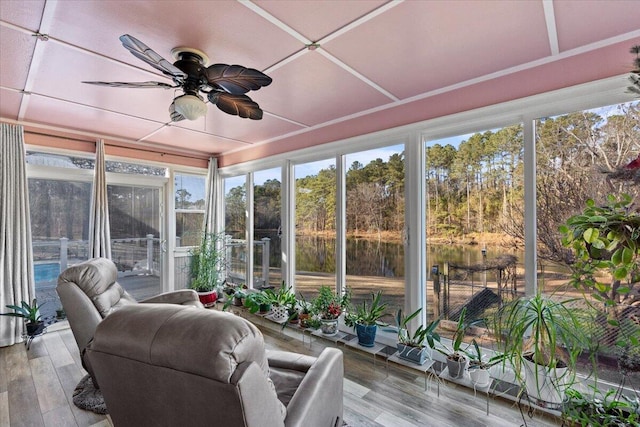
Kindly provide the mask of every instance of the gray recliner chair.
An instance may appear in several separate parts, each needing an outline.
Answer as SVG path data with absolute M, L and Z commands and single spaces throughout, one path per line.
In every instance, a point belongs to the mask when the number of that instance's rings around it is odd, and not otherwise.
M 86 347 L 93 337 L 98 324 L 112 312 L 122 307 L 139 303 L 117 282 L 117 267 L 111 260 L 104 258 L 94 258 L 68 268 L 60 274 L 56 290 L 66 314 L 80 352 L 83 365 L 96 382 L 91 367 L 86 361 L 84 355 Z M 139 302 L 144 303 L 167 303 L 203 307 L 199 300 L 197 293 L 193 289 L 170 292 L 158 295 Z
M 110 315 L 98 325 L 94 339 L 87 350 L 87 356 L 99 381 L 108 411 L 116 427 L 172 426 L 279 427 L 329 427 L 342 426 L 343 408 L 343 353 L 336 348 L 327 348 L 317 357 L 279 351 L 265 351 L 262 333 L 247 320 L 229 313 L 210 310 L 194 310 L 179 306 L 148 304 L 143 307 L 125 307 Z

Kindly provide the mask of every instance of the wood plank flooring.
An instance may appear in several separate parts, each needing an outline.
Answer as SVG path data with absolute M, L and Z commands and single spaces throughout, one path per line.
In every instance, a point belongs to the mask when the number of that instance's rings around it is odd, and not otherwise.
M 353 427 L 411 427 L 415 426 L 454 427 L 483 427 L 522 426 L 541 427 L 561 425 L 558 420 L 536 414 L 531 418 L 525 413 L 525 421 L 514 403 L 497 398 L 490 398 L 490 415 L 486 415 L 485 395 L 474 396 L 473 391 L 450 383 L 441 384 L 439 398 L 434 383 L 424 390 L 424 378 L 421 374 L 389 365 L 389 370 L 382 361 L 374 367 L 371 356 L 340 345 L 345 355 L 344 414 L 346 422 Z M 110 418 L 79 409 L 72 402 L 72 393 L 79 380 L 85 375 L 71 330 L 63 328 L 56 331 L 50 331 L 33 342 L 28 352 L 23 344 L 0 348 L 0 427 L 44 426 L 111 427 Z M 303 344 L 298 333 L 291 331 L 283 333 L 262 327 L 267 348 L 286 350 L 317 356 L 326 345 L 334 345 L 323 339 L 315 339 L 309 350 L 309 339 Z

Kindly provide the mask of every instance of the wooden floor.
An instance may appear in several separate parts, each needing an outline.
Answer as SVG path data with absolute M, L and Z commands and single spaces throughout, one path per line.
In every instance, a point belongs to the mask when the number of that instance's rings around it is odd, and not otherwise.
M 344 414 L 346 422 L 351 426 L 378 426 L 397 427 L 414 426 L 461 427 L 541 426 L 561 425 L 557 420 L 535 416 L 531 418 L 525 413 L 524 421 L 515 404 L 498 398 L 490 398 L 490 415 L 486 415 L 485 395 L 474 396 L 473 391 L 450 383 L 441 384 L 439 398 L 434 383 L 425 392 L 422 374 L 390 366 L 388 372 L 383 361 L 374 367 L 371 356 L 340 346 L 345 355 Z M 109 418 L 76 408 L 72 402 L 72 393 L 77 383 L 86 374 L 81 366 L 77 348 L 70 328 L 49 332 L 33 342 L 28 352 L 23 344 L 0 348 L 0 426 L 85 426 L 108 427 L 112 425 Z M 263 328 L 267 347 L 317 355 L 329 342 L 322 339 L 315 340 L 310 351 L 308 338 L 304 346 L 298 333 L 285 334 Z

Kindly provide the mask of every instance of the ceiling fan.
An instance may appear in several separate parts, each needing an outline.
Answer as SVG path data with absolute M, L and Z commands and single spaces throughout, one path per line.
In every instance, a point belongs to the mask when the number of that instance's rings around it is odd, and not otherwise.
M 138 58 L 160 71 L 173 80 L 174 85 L 157 81 L 135 82 L 118 82 L 84 81 L 82 83 L 112 87 L 139 88 L 162 88 L 167 89 L 182 88 L 184 94 L 175 98 L 169 108 L 172 122 L 186 119 L 194 120 L 206 114 L 207 108 L 200 92 L 207 96 L 208 101 L 226 113 L 259 121 L 264 115 L 258 104 L 244 94 L 251 90 L 257 90 L 272 83 L 272 79 L 258 70 L 237 65 L 217 64 L 206 66 L 209 60 L 208 56 L 200 50 L 184 47 L 173 48 L 171 52 L 176 61 L 172 64 L 146 45 L 131 35 L 125 34 L 119 38 L 125 48 Z

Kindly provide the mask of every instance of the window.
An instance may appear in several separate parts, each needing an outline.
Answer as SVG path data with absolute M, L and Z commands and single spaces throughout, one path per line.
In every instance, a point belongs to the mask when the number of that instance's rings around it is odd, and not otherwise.
M 404 246 L 403 242 L 404 222 L 404 145 L 399 145 L 366 151 L 346 155 L 346 226 L 347 230 L 346 251 L 346 283 L 352 293 L 352 303 L 359 306 L 363 300 L 369 301 L 371 292 L 383 291 L 383 300 L 387 305 L 387 313 L 394 313 L 399 308 L 404 308 L 405 289 L 404 278 Z M 393 323 L 391 314 L 385 321 Z
M 469 320 L 487 317 L 487 311 L 502 298 L 512 298 L 516 289 L 525 290 L 517 285 L 516 268 L 523 265 L 525 252 L 521 249 L 524 241 L 523 178 L 523 130 L 520 124 L 516 125 L 426 142 L 425 172 L 427 249 L 427 265 L 431 274 L 431 286 L 427 286 L 427 295 L 429 315 L 456 319 L 463 304 L 474 301 L 476 309 L 468 309 Z M 433 289 L 433 266 L 447 275 L 447 289 Z
M 254 173 L 254 246 L 255 250 L 254 261 L 254 287 L 265 285 L 280 286 L 282 281 L 281 266 L 281 196 L 281 168 L 275 168 Z
M 335 159 L 296 165 L 294 169 L 295 183 L 295 221 L 296 227 L 295 250 L 296 290 L 304 294 L 307 299 L 317 294 L 317 289 L 323 285 L 329 286 L 335 289 L 336 281 L 336 252 L 335 248 L 336 242 L 335 226 L 336 212 L 336 174 Z
M 594 341 L 599 343 L 598 353 L 601 361 L 616 355 L 619 350 L 615 344 L 619 337 L 620 329 L 607 323 L 604 319 L 617 322 L 621 328 L 638 328 L 635 320 L 640 314 L 640 308 L 632 306 L 633 294 L 638 291 L 638 284 L 623 283 L 620 287 L 628 287 L 630 291 L 618 294 L 616 298 L 617 304 L 604 310 L 602 295 L 592 296 L 592 290 L 574 289 L 570 284 L 571 272 L 570 261 L 572 256 L 569 250 L 563 247 L 558 227 L 570 217 L 584 211 L 587 199 L 593 199 L 598 206 L 607 205 L 607 195 L 619 196 L 624 193 L 629 194 L 637 203 L 640 198 L 640 187 L 637 180 L 638 174 L 624 167 L 640 156 L 640 102 L 622 104 L 542 118 L 536 120 L 536 135 L 537 227 L 538 287 L 541 292 L 562 299 L 577 298 L 574 304 L 576 310 L 584 311 L 595 310 L 597 321 L 584 326 L 594 335 Z M 617 366 L 599 363 L 598 377 L 615 384 L 625 381 Z M 609 299 L 613 294 L 609 291 L 604 291 Z M 611 283 L 604 276 L 603 283 Z
M 228 269 L 227 280 L 233 283 L 247 283 L 247 256 L 246 223 L 247 213 L 246 190 L 246 175 L 224 179 L 224 184 L 225 206 L 225 232 L 228 237 L 227 248 L 227 267 Z
M 206 180 L 205 176 L 176 173 L 174 181 L 175 206 L 176 224 L 176 247 L 195 246 L 199 245 L 203 229 L 205 210 L 205 204 Z

